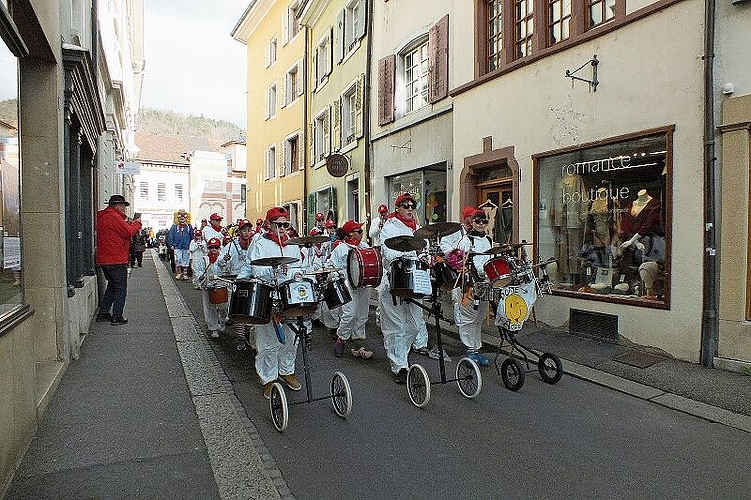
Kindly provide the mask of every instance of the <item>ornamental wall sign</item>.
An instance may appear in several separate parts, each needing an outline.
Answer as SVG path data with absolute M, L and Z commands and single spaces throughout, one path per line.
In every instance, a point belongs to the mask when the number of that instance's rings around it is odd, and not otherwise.
M 326 160 L 326 164 L 327 170 L 330 175 L 334 177 L 343 177 L 347 172 L 349 168 L 349 161 L 345 155 L 339 153 L 335 153 L 328 156 Z

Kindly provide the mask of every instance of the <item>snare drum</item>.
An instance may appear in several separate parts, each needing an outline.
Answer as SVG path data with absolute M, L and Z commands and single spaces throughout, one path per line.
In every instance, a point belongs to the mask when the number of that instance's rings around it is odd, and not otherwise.
M 330 310 L 341 306 L 351 301 L 352 299 L 350 292 L 346 285 L 345 280 L 342 278 L 328 280 L 323 286 L 322 292 L 323 298 Z
M 315 281 L 308 278 L 299 278 L 284 282 L 279 285 L 279 295 L 282 305 L 283 315 L 288 318 L 309 315 L 315 312 L 318 303 L 316 291 Z
M 433 266 L 433 270 L 436 286 L 441 290 L 448 291 L 458 286 L 457 280 L 458 276 L 458 272 L 445 262 L 436 262 Z
M 505 256 L 499 256 L 488 261 L 483 267 L 484 273 L 487 279 L 494 287 L 499 288 L 506 286 L 511 283 L 515 276 L 516 266 L 512 260 Z
M 233 285 L 233 291 L 230 303 L 230 308 L 229 317 L 234 321 L 241 324 L 265 324 L 270 322 L 273 301 L 271 296 L 273 287 L 261 281 L 254 279 L 237 279 Z
M 397 296 L 407 298 L 423 298 L 431 296 L 432 286 L 430 280 L 429 267 L 426 263 L 416 260 L 402 258 L 392 261 L 390 268 L 390 277 L 389 281 L 391 294 Z
M 368 286 L 373 287 L 377 287 L 381 282 L 383 270 L 381 254 L 377 249 L 369 248 L 354 248 L 348 253 L 347 266 L 347 273 L 349 281 L 354 289 Z
M 207 292 L 208 290 L 209 302 L 212 304 L 223 304 L 228 302 L 229 296 L 229 291 L 227 287 L 218 285 L 210 285 L 206 287 Z

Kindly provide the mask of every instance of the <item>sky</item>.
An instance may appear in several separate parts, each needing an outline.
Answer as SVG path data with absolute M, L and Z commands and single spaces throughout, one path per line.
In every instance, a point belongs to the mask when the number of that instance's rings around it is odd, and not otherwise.
M 144 30 L 146 66 L 141 103 L 142 107 L 176 112 L 232 122 L 246 129 L 246 92 L 247 86 L 245 45 L 233 39 L 230 34 L 251 0 L 144 0 Z

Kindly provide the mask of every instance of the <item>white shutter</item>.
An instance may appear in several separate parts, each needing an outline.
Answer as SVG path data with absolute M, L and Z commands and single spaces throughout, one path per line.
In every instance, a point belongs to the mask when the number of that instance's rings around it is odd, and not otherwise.
M 280 108 L 285 108 L 287 104 L 286 94 L 287 80 L 288 76 L 286 72 L 282 77 L 280 81 L 279 90 L 277 94 L 277 100 L 280 104 L 279 105 Z
M 315 147 L 316 143 L 316 119 L 308 126 L 308 140 L 309 144 L 308 144 L 310 163 L 311 166 L 317 162 L 317 156 L 318 152 Z
M 341 132 L 341 115 L 340 100 L 336 98 L 331 105 L 332 122 L 332 126 L 331 141 L 332 147 L 331 152 L 340 150 Z
M 269 178 L 268 171 L 269 151 L 268 148 L 264 153 L 264 160 L 263 165 L 264 163 L 263 172 L 263 176 L 264 180 Z
M 266 120 L 270 119 L 271 113 L 270 107 L 271 101 L 271 87 L 270 87 L 266 89 Z
M 303 133 L 298 133 L 297 137 L 298 149 L 298 157 L 297 162 L 298 160 L 297 170 L 302 171 L 305 169 L 304 152 Z
M 339 13 L 337 21 L 337 29 L 335 43 L 336 47 L 337 61 L 339 63 L 343 60 L 345 52 L 345 46 L 344 48 L 345 40 L 344 32 L 345 24 L 345 12 L 344 10 Z
M 316 89 L 318 85 L 319 79 L 323 77 L 323 75 L 319 75 L 318 60 L 318 50 L 319 49 L 314 50 L 312 55 L 311 80 L 313 84 L 310 89 Z
M 268 68 L 270 65 L 270 56 L 271 46 L 271 42 L 270 42 L 266 45 L 265 54 L 265 68 Z
M 356 97 L 355 122 L 353 125 L 354 131 L 357 138 L 361 138 L 363 135 L 363 108 L 364 78 L 364 74 L 360 74 L 357 80 L 356 89 Z
M 280 144 L 278 153 L 277 158 L 278 158 L 277 165 L 277 170 L 280 177 L 285 175 L 286 172 L 285 157 L 286 140 L 282 140 Z
M 301 57 L 297 62 L 297 77 L 298 81 L 297 92 L 297 96 L 303 96 L 304 87 L 303 83 L 304 79 L 304 69 L 303 60 Z
M 358 40 L 362 38 L 365 34 L 366 28 L 365 24 L 366 20 L 366 0 L 359 0 L 359 8 L 357 12 L 358 16 L 358 29 L 357 33 L 354 33 L 354 40 Z
M 285 8 L 282 15 L 282 46 L 284 46 L 288 43 L 289 39 L 289 19 L 288 10 Z
M 328 46 L 328 54 L 325 56 L 328 58 L 328 62 L 326 70 L 326 75 L 329 75 L 332 71 L 333 66 L 334 50 L 335 41 L 334 32 L 333 26 L 330 31 Z

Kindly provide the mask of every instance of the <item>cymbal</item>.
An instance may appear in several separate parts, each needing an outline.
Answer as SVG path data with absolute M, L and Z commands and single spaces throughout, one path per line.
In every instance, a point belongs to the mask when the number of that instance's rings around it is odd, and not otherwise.
M 333 267 L 335 268 L 327 268 L 314 271 L 310 271 L 305 273 L 307 275 L 322 275 L 331 273 L 332 272 L 339 271 L 343 270 L 341 268 L 337 268 Z
M 420 228 L 415 231 L 414 236 L 421 238 L 428 239 L 447 235 L 460 230 L 462 226 L 456 222 L 448 222 L 441 222 L 427 225 Z
M 525 242 L 517 243 L 510 243 L 502 245 L 501 246 L 500 248 L 507 247 L 509 247 L 515 249 L 519 248 L 523 246 L 528 246 L 535 245 L 533 244 L 535 243 L 523 241 Z
M 263 266 L 275 266 L 293 263 L 299 261 L 299 259 L 294 257 L 282 256 L 278 256 L 274 257 L 269 257 L 257 259 L 251 262 L 252 265 Z
M 405 252 L 415 250 L 420 250 L 424 248 L 426 244 L 425 240 L 422 238 L 406 235 L 401 235 L 386 239 L 383 243 L 387 247 L 392 250 Z
M 286 243 L 289 244 L 303 246 L 308 246 L 329 241 L 331 240 L 328 236 L 302 236 L 288 239 Z

